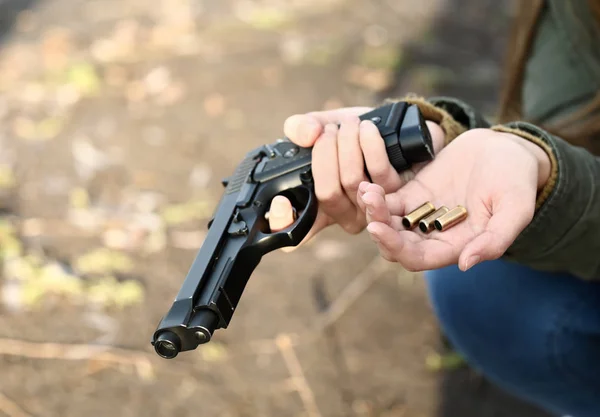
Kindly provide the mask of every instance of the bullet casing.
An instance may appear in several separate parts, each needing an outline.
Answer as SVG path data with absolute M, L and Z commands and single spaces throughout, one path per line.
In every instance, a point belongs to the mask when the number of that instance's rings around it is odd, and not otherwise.
M 467 217 L 467 211 L 465 207 L 459 205 L 440 217 L 435 220 L 434 223 L 435 228 L 440 231 L 444 231 L 450 228 L 463 220 Z
M 435 211 L 435 207 L 431 202 L 427 202 L 422 205 L 408 214 L 402 218 L 402 223 L 405 228 L 410 229 L 414 228 L 418 224 L 421 219 Z
M 421 220 L 420 219 L 419 226 L 420 230 L 424 233 L 427 233 L 431 231 L 435 228 L 434 223 L 435 220 L 451 210 L 445 206 L 442 206 L 432 213 Z

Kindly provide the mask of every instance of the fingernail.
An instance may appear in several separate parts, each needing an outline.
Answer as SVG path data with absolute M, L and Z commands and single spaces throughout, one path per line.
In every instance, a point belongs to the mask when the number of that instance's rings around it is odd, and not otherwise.
M 373 124 L 373 122 L 371 120 L 367 119 L 361 121 L 360 126 L 361 128 L 370 125 L 368 124 Z
M 367 192 L 361 196 L 361 198 L 365 205 L 371 205 L 371 207 L 374 203 L 373 199 L 376 197 L 372 197 L 372 193 Z
M 276 196 L 272 201 L 270 210 L 270 214 L 271 216 L 280 217 L 284 215 L 285 209 L 288 207 L 284 198 L 279 196 Z
M 369 233 L 371 234 L 375 234 L 375 228 L 374 223 L 369 223 L 366 228 Z
M 480 256 L 476 255 L 472 255 L 474 256 L 469 257 L 466 262 L 465 265 L 465 271 L 469 270 L 471 268 L 475 265 L 480 262 Z
M 329 133 L 333 133 L 337 132 L 338 128 L 337 125 L 336 125 L 332 123 L 327 123 L 324 129 L 324 130 L 328 132 Z
M 359 185 L 359 191 L 364 194 L 366 191 L 368 187 L 369 183 L 367 182 L 361 182 Z

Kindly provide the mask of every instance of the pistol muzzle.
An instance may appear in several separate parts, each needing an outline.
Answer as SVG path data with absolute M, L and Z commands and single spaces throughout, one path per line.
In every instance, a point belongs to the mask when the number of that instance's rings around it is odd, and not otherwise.
M 160 356 L 167 359 L 171 359 L 175 358 L 181 349 L 181 342 L 179 337 L 174 333 L 169 331 L 165 331 L 158 337 L 154 344 L 155 352 Z

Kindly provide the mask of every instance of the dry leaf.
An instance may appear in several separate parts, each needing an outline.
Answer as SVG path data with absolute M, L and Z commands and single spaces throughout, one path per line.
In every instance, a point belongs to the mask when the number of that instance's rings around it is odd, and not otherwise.
M 346 81 L 351 84 L 362 87 L 375 92 L 383 91 L 391 85 L 393 81 L 393 72 L 387 69 L 373 69 L 357 66 L 351 66 L 346 73 Z
M 289 35 L 284 37 L 282 42 L 280 44 L 280 53 L 283 61 L 289 65 L 296 65 L 301 63 L 305 56 L 307 52 L 306 40 L 303 37 L 295 35 Z
M 4 307 L 14 313 L 21 311 L 23 309 L 22 296 L 22 283 L 8 280 L 4 280 L 1 287 L 1 291 L 0 298 Z
M 127 85 L 125 93 L 126 97 L 129 102 L 136 103 L 142 102 L 146 96 L 146 91 L 144 85 L 141 81 L 133 81 Z
M 205 111 L 209 117 L 217 117 L 223 114 L 226 105 L 225 98 L 221 94 L 217 93 L 213 93 L 205 98 L 204 103 L 204 107 Z
M 144 290 L 140 283 L 136 281 L 130 280 L 119 282 L 112 276 L 109 275 L 93 281 L 86 292 L 87 297 L 90 302 L 106 307 L 113 307 L 122 308 L 141 303 L 144 298 Z
M 199 349 L 202 356 L 203 360 L 209 362 L 213 362 L 222 361 L 227 359 L 227 351 L 223 344 L 213 341 L 210 343 L 202 345 Z
M 185 88 L 182 82 L 171 82 L 157 99 L 157 104 L 165 106 L 170 106 L 180 102 L 185 95 Z
M 437 353 L 433 353 L 427 356 L 425 362 L 427 369 L 431 371 L 452 370 L 460 367 L 465 364 L 463 357 L 459 354 L 455 352 L 451 352 L 443 355 Z
M 75 85 L 71 84 L 66 84 L 58 87 L 56 91 L 55 98 L 57 103 L 60 108 L 66 108 L 71 106 L 75 104 L 79 101 L 81 97 L 81 93 Z
M 71 190 L 69 197 L 69 202 L 70 206 L 76 209 L 84 209 L 90 207 L 90 198 L 88 193 L 86 189 L 82 187 L 76 187 Z
M 358 64 L 363 67 L 366 67 L 370 69 L 386 69 L 391 70 L 398 67 L 401 64 L 403 56 L 400 47 L 394 44 L 377 47 L 365 47 L 360 50 L 358 56 Z
M 206 164 L 201 163 L 197 164 L 193 167 L 189 177 L 189 183 L 191 187 L 196 188 L 204 188 L 208 186 L 212 178 L 212 169 Z
M 13 122 L 13 133 L 18 137 L 22 139 L 29 140 L 36 139 L 36 127 L 34 121 L 28 118 L 24 117 L 16 117 Z
M 170 71 L 165 67 L 157 67 L 150 71 L 146 76 L 144 80 L 145 89 L 149 94 L 153 95 L 157 95 L 165 91 L 171 82 L 171 78 Z
M 370 47 L 379 47 L 385 45 L 389 39 L 389 35 L 387 29 L 382 26 L 375 24 L 367 26 L 363 33 L 363 37 L 366 44 Z
M 39 236 L 43 234 L 44 226 L 42 219 L 32 218 L 28 218 L 23 220 L 21 228 L 21 234 L 26 237 L 32 237 Z
M 150 361 L 145 358 L 141 358 L 135 362 L 135 366 L 138 377 L 143 381 L 149 382 L 156 380 L 156 375 L 154 371 L 154 367 L 152 365 Z
M 117 65 L 110 65 L 106 68 L 104 77 L 108 86 L 115 87 L 121 87 L 125 85 L 127 81 L 127 72 L 125 68 L 121 66 Z
M 271 9 L 257 9 L 252 12 L 242 16 L 242 19 L 252 27 L 256 29 L 265 30 L 274 30 L 279 29 L 286 25 L 291 20 L 291 16 L 282 9 L 269 8 Z
M 234 130 L 241 129 L 245 126 L 246 122 L 246 117 L 245 113 L 241 110 L 237 109 L 231 109 L 227 111 L 223 122 L 226 128 Z
M 145 142 L 151 146 L 155 146 L 157 147 L 163 145 L 166 141 L 167 133 L 164 128 L 157 126 L 149 126 L 144 128 L 141 133 L 142 138 Z
M 334 97 L 329 99 L 325 102 L 323 106 L 323 110 L 332 110 L 344 107 L 344 104 L 342 100 Z
M 91 232 L 97 231 L 104 222 L 98 215 L 91 211 L 86 209 L 74 209 L 72 208 L 68 210 L 67 217 L 69 222 L 75 226 L 81 229 Z
M 129 236 L 124 230 L 116 228 L 109 228 L 103 232 L 102 237 L 103 244 L 107 247 L 113 249 L 124 249 L 128 248 L 129 244 Z
M 39 104 L 43 102 L 47 93 L 47 92 L 43 84 L 39 83 L 28 83 L 21 89 L 20 96 L 23 101 L 30 105 L 35 105 Z
M 75 64 L 69 69 L 68 76 L 68 82 L 76 87 L 80 94 L 84 96 L 96 95 L 100 91 L 101 85 L 100 80 L 93 65 L 84 62 L 82 63 Z
M 61 28 L 52 28 L 42 34 L 41 47 L 42 60 L 45 68 L 52 71 L 59 71 L 65 68 L 68 62 L 68 59 L 72 51 L 71 38 L 71 34 L 67 29 Z
M 148 254 L 157 253 L 161 251 L 166 247 L 167 241 L 166 231 L 162 227 L 161 229 L 153 231 L 149 234 L 145 241 L 143 251 Z
M 185 223 L 191 220 L 198 220 L 208 218 L 212 213 L 214 204 L 212 202 L 201 200 L 191 201 L 185 203 L 169 205 L 162 209 L 161 216 L 167 225 L 176 225 Z
M 104 63 L 112 62 L 116 60 L 118 56 L 118 52 L 116 47 L 112 39 L 97 39 L 91 44 L 90 49 L 91 55 L 98 61 Z
M 183 249 L 196 250 L 201 247 L 203 243 L 206 236 L 206 232 L 201 230 L 189 231 L 181 231 L 173 230 L 170 234 L 172 245 L 177 248 Z
M 281 85 L 284 73 L 281 67 L 277 66 L 269 66 L 271 67 L 266 67 L 262 69 L 261 73 L 266 86 L 275 87 Z
M 323 240 L 325 241 L 320 241 L 313 246 L 313 252 L 315 257 L 320 260 L 325 261 L 341 259 L 348 257 L 348 249 L 346 245 L 339 241 L 335 240 Z
M 0 165 L 0 189 L 8 189 L 13 187 L 16 183 L 16 179 L 13 171 L 11 167 L 7 165 Z
M 120 252 L 104 248 L 100 248 L 86 253 L 75 260 L 74 267 L 80 274 L 103 274 L 117 272 L 127 273 L 133 269 L 133 262 L 130 257 Z

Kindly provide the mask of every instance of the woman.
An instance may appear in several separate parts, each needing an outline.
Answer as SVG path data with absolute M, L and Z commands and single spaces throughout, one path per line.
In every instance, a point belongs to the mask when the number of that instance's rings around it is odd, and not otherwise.
M 411 271 L 424 271 L 432 304 L 446 335 L 472 366 L 510 392 L 559 416 L 600 417 L 600 193 L 600 126 L 600 0 L 523 0 L 512 41 L 499 125 L 491 126 L 472 107 L 453 98 L 400 98 L 420 105 L 433 137 L 436 159 L 399 175 L 389 164 L 378 131 L 371 122 L 359 122 L 357 116 L 371 109 L 364 107 L 296 115 L 285 120 L 285 135 L 301 146 L 313 146 L 313 171 L 320 212 L 308 239 L 324 227 L 336 223 L 352 234 L 366 228 L 383 257 Z M 399 218 L 427 201 L 450 208 L 461 204 L 469 211 L 466 220 L 444 232 L 426 234 L 404 229 Z M 293 222 L 290 202 L 283 197 L 273 199 L 269 222 L 275 231 Z M 369 183 L 363 173 L 363 157 L 373 181 Z

